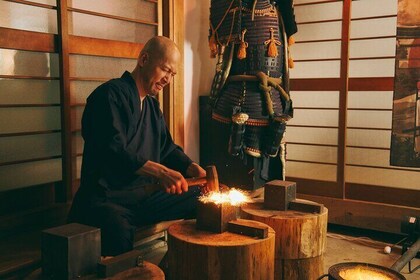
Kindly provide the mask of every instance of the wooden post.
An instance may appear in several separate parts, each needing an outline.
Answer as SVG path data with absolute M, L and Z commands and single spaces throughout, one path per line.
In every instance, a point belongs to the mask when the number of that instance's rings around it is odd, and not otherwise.
M 195 221 L 191 220 L 187 220 L 173 225 L 168 229 L 168 252 L 169 274 L 172 280 L 231 279 L 264 280 L 270 280 L 274 279 L 274 238 L 275 234 L 272 228 L 268 227 L 268 238 L 258 239 L 245 235 L 238 234 L 227 231 L 219 234 L 196 229 Z M 263 224 L 255 221 L 249 221 L 249 225 L 262 226 L 267 226 Z

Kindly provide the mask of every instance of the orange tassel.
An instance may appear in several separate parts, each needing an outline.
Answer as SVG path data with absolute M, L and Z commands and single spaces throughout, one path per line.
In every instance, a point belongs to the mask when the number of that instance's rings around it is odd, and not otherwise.
M 209 39 L 209 43 L 210 53 L 211 58 L 215 58 L 217 54 L 217 45 L 215 37 L 215 35 L 213 32 Z
M 290 46 L 294 44 L 295 44 L 295 40 L 293 36 L 290 36 L 288 39 L 288 45 Z
M 245 42 L 241 42 L 239 48 L 237 55 L 237 58 L 241 60 L 242 59 L 246 58 L 246 49 L 248 46 L 249 45 Z
M 277 57 L 278 53 L 277 49 L 277 45 L 272 41 L 271 41 L 268 46 L 268 56 L 271 57 Z
M 268 51 L 267 53 L 268 57 L 275 57 L 278 55 L 277 46 L 277 45 L 281 45 L 281 42 L 275 39 L 274 36 L 274 29 L 272 28 L 270 28 L 270 39 L 266 40 L 263 44 L 268 45 Z
M 237 58 L 241 60 L 242 59 L 246 58 L 246 48 L 248 47 L 248 43 L 246 41 L 245 43 L 244 37 L 247 30 L 245 28 L 241 33 L 240 44 L 237 55 Z
M 294 68 L 294 61 L 292 57 L 289 57 L 288 60 L 289 68 Z

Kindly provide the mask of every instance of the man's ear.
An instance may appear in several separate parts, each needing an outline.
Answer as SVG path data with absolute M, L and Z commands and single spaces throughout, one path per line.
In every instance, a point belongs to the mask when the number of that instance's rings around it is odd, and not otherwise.
M 143 67 L 149 58 L 149 57 L 148 53 L 142 53 L 139 58 L 138 61 L 138 65 L 141 67 Z

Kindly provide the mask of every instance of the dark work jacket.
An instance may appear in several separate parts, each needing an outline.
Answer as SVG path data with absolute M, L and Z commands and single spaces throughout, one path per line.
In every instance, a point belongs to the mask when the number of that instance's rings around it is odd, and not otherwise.
M 156 183 L 154 179 L 150 177 L 136 175 L 135 171 L 144 165 L 148 160 L 163 164 L 184 174 L 187 168 L 192 162 L 190 158 L 185 155 L 181 148 L 174 143 L 168 130 L 157 100 L 149 96 L 145 97 L 140 111 L 140 100 L 135 82 L 129 72 L 125 72 L 121 78 L 111 80 L 103 84 L 93 91 L 87 99 L 87 103 L 82 118 L 82 135 L 85 142 L 84 146 L 81 179 L 81 184 L 73 204 L 91 204 L 90 198 L 111 198 L 116 197 L 124 204 L 124 199 L 139 200 L 145 195 L 142 186 L 147 184 Z

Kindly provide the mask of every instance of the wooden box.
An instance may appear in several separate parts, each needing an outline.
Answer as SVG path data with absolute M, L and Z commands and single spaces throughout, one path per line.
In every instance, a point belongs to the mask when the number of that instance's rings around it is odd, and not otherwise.
M 101 240 L 100 229 L 76 223 L 73 223 L 49 229 L 42 232 L 42 269 L 44 277 L 51 279 L 72 279 L 89 274 L 96 273 L 97 264 L 100 260 L 101 252 Z

